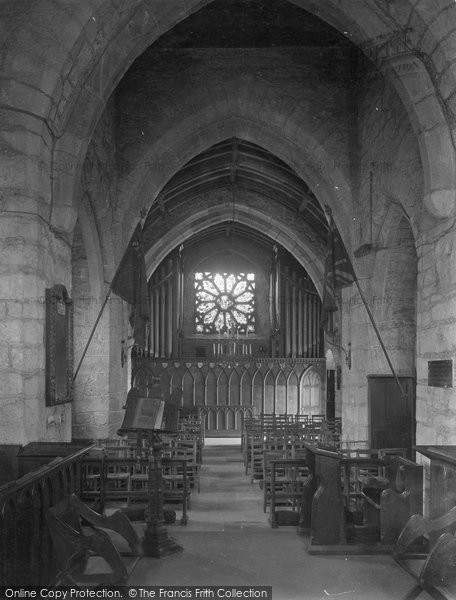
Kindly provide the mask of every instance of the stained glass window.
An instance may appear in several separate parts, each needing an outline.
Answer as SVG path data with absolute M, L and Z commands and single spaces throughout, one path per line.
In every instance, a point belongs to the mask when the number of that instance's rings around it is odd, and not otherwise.
M 196 332 L 212 334 L 231 332 L 235 331 L 240 334 L 255 333 L 255 273 L 221 273 L 197 272 L 194 279 L 195 285 L 195 322 Z

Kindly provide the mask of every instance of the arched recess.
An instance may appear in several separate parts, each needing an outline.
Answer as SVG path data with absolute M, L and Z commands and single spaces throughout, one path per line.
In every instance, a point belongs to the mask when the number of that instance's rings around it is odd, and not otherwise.
M 318 372 L 313 367 L 309 367 L 302 375 L 300 383 L 300 414 L 314 415 L 317 414 L 326 414 L 322 402 L 321 383 L 321 378 Z
M 167 369 L 163 369 L 161 376 L 160 381 L 161 390 L 163 395 L 163 400 L 166 402 L 171 401 L 178 406 L 180 406 L 181 400 L 181 396 L 180 391 L 176 396 L 172 396 L 171 380 L 169 373 Z
M 298 391 L 299 389 L 298 382 L 298 378 L 295 372 L 291 370 L 287 378 L 287 414 L 293 415 L 298 414 L 298 405 L 299 395 Z
M 241 392 L 240 384 L 240 380 L 239 375 L 236 369 L 233 369 L 229 377 L 229 392 L 228 403 L 232 406 L 240 406 L 240 390 Z
M 229 430 L 235 430 L 237 426 L 236 419 L 236 414 L 234 410 L 230 409 L 227 410 L 226 421 L 226 429 Z
M 206 395 L 206 399 L 205 404 L 208 406 L 213 406 L 217 405 L 217 378 L 212 368 L 207 372 L 205 384 Z
M 222 369 L 219 374 L 217 378 L 217 406 L 224 406 L 228 405 L 229 395 L 229 381 L 226 372 Z
M 264 381 L 263 376 L 259 368 L 255 372 L 252 379 L 252 389 L 253 403 L 254 409 L 257 414 L 264 412 Z
M 275 414 L 287 414 L 287 382 L 286 377 L 282 369 L 280 369 L 277 374 L 275 382 Z
M 183 376 L 182 378 L 182 373 L 177 370 L 173 372 L 173 373 L 170 379 L 170 387 L 171 397 L 176 404 L 180 407 L 184 407 L 184 402 L 182 382 Z
M 204 382 L 204 377 L 202 371 L 198 368 L 194 375 L 194 390 L 195 406 L 204 406 L 205 401 L 204 394 L 205 387 Z
M 182 378 L 182 390 L 183 402 L 182 404 L 183 408 L 192 408 L 194 405 L 194 378 L 192 374 L 189 369 L 186 369 L 184 374 Z
M 240 383 L 241 389 L 241 402 L 240 402 L 242 406 L 252 406 L 253 390 L 252 379 L 248 369 L 244 369 L 242 374 Z
M 264 395 L 263 412 L 266 414 L 271 414 L 275 412 L 275 404 L 276 400 L 275 395 L 275 381 L 274 374 L 272 370 L 268 370 L 264 378 Z

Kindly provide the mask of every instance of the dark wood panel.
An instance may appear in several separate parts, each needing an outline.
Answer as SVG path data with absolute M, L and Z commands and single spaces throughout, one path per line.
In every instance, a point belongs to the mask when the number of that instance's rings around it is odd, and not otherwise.
M 405 393 L 405 398 L 401 393 L 394 376 L 370 375 L 368 379 L 368 391 L 370 434 L 370 447 L 375 448 L 412 448 L 415 440 L 415 382 L 413 378 L 405 377 L 398 378 Z

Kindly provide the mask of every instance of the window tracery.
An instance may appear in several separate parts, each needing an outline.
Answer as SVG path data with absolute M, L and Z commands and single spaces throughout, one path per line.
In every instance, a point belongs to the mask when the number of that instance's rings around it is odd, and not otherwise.
M 247 335 L 255 332 L 255 273 L 224 273 L 196 272 L 194 276 L 195 294 L 195 328 L 197 333 L 215 334 L 220 333 L 234 333 Z

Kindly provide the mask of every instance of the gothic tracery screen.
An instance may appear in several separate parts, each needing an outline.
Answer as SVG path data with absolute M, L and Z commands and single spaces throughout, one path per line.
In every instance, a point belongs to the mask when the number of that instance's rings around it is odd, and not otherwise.
M 195 289 L 195 328 L 197 333 L 215 334 L 220 333 L 234 332 L 245 335 L 255 332 L 255 273 L 224 273 L 196 272 L 194 277 Z

